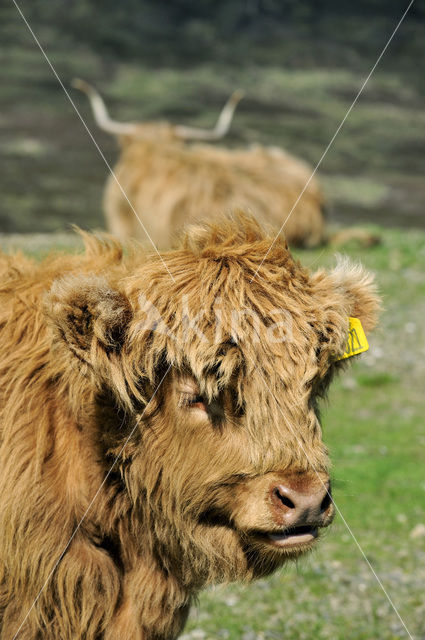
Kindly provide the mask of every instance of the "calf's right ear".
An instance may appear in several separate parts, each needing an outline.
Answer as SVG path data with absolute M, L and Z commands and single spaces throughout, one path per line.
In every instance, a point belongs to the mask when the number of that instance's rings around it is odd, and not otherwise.
M 54 281 L 50 291 L 46 298 L 46 310 L 56 335 L 79 360 L 94 368 L 98 365 L 103 365 L 115 355 L 119 353 L 124 342 L 127 328 L 132 315 L 131 307 L 127 298 L 121 292 L 111 287 L 106 278 L 94 275 L 69 275 Z

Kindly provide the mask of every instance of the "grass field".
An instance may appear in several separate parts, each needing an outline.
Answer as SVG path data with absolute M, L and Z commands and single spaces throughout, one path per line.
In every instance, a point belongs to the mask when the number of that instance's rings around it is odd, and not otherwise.
M 371 349 L 334 384 L 323 413 L 324 436 L 332 456 L 335 502 L 415 640 L 425 639 L 425 430 L 423 415 L 423 385 L 425 369 L 425 232 L 382 229 L 382 246 L 362 251 L 355 245 L 347 246 L 345 252 L 374 271 L 385 303 L 380 326 L 371 339 Z M 269 578 L 250 585 L 222 586 L 204 592 L 192 613 L 184 636 L 187 640 L 227 638 L 231 640 L 394 640 L 408 636 L 339 514 L 315 553 Z M 1 236 L 0 244 L 9 251 L 18 248 L 39 257 L 52 247 L 69 252 L 80 245 L 73 235 Z M 331 248 L 298 253 L 302 262 L 315 268 L 332 264 L 334 257 Z

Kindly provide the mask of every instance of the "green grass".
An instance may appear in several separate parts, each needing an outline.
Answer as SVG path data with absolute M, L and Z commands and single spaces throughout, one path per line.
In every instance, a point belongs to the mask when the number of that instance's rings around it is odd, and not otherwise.
M 183 638 L 247 640 L 284 639 L 299 640 L 396 640 L 408 637 L 343 521 L 344 518 L 415 639 L 425 638 L 425 605 L 423 594 L 425 579 L 425 537 L 410 537 L 417 524 L 425 523 L 425 427 L 423 417 L 423 383 L 425 371 L 425 232 L 380 229 L 382 244 L 368 251 L 348 244 L 344 252 L 374 271 L 384 300 L 384 308 L 379 328 L 370 338 L 370 350 L 337 379 L 323 408 L 323 432 L 333 463 L 334 498 L 340 513 L 313 555 L 291 565 L 267 579 L 248 585 L 219 586 L 203 592 L 189 619 Z M 0 238 L 0 244 L 9 250 L 18 248 L 39 257 L 52 247 L 68 251 L 81 245 L 73 236 L 17 236 Z M 334 251 L 329 249 L 297 252 L 302 262 L 313 269 L 334 264 Z

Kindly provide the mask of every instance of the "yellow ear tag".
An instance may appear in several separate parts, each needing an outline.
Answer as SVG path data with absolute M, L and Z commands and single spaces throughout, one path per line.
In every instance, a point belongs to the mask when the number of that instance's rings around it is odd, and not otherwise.
M 337 360 L 340 360 L 348 358 L 366 351 L 370 348 L 361 323 L 359 319 L 349 317 L 349 331 L 348 338 L 345 350 L 342 356 L 338 357 Z

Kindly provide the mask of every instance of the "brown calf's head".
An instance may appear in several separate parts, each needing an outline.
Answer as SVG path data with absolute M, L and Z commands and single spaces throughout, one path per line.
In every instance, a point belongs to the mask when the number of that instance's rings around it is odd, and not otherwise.
M 336 358 L 344 352 L 350 315 L 360 319 L 367 333 L 376 323 L 378 300 L 371 277 L 359 267 L 343 262 L 333 271 L 311 273 L 293 259 L 282 239 L 277 240 L 264 260 L 273 238 L 264 234 L 253 220 L 240 214 L 235 220 L 223 220 L 214 226 L 191 229 L 182 247 L 163 256 L 174 281 L 158 258 L 128 259 L 124 276 L 83 278 L 64 279 L 56 283 L 51 295 L 50 312 L 62 338 L 58 362 L 78 359 L 79 372 L 84 370 L 86 387 L 92 388 L 95 420 L 104 456 L 110 459 L 127 443 L 119 461 L 123 484 L 136 520 L 140 521 L 140 545 L 149 548 L 164 568 L 186 583 L 200 585 L 212 580 L 245 579 L 267 574 L 289 558 L 294 558 L 313 547 L 321 529 L 331 522 L 334 509 L 330 496 L 329 461 L 322 437 L 316 400 L 325 393 L 334 372 L 345 365 Z

